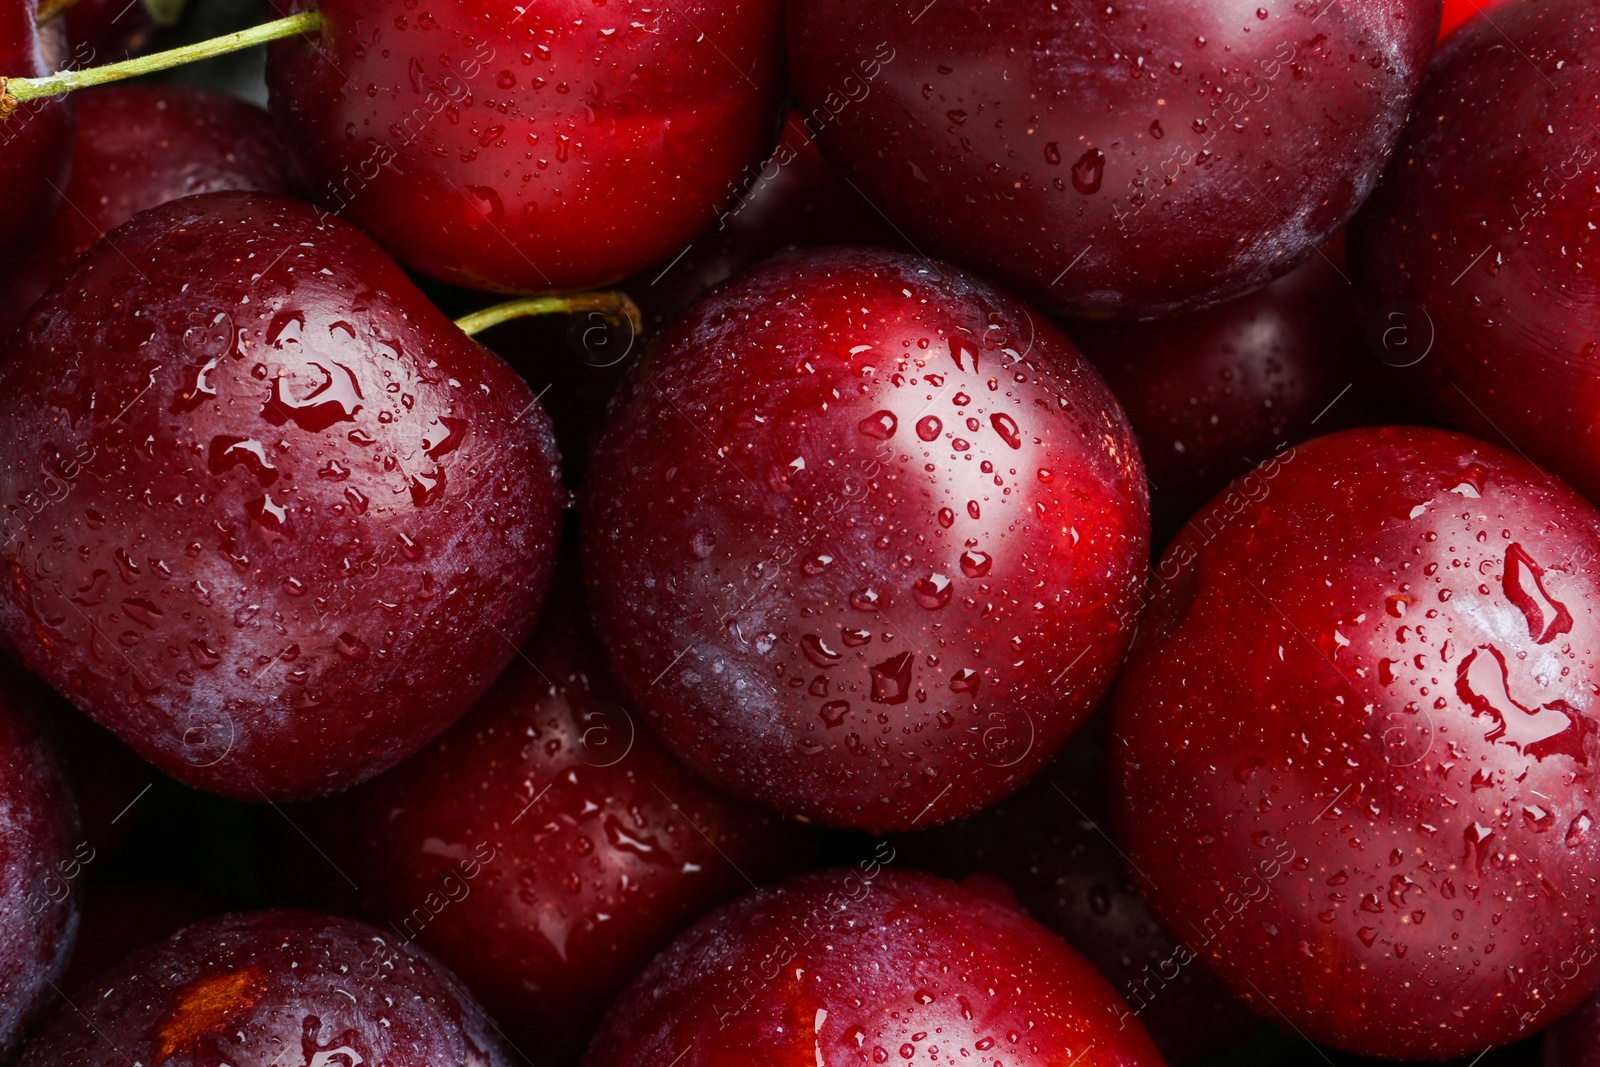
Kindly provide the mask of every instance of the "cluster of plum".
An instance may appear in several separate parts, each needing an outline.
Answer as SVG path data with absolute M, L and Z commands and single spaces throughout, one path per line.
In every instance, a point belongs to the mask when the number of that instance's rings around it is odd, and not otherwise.
M 0 260 L 0 905 L 0 1063 L 265 1067 L 839 1067 L 883 1064 L 1042 1067 L 1407 1059 L 1581 1067 L 1600 1060 L 1600 531 L 1600 7 L 1588 0 L 575 0 L 275 0 L 274 17 L 228 39 L 142 56 L 179 16 L 170 0 L 0 0 Z M 211 89 L 128 77 L 266 41 L 267 110 Z M 165 869 L 175 848 L 254 873 L 240 892 Z M 149 791 L 189 822 L 151 829 Z

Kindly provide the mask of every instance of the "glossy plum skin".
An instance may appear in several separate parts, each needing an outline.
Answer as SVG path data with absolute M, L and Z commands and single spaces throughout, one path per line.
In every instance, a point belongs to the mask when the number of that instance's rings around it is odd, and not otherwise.
M 367 893 L 366 909 L 373 921 L 401 931 L 455 970 L 502 1024 L 515 1045 L 541 1062 L 575 1062 L 606 1007 L 647 962 L 692 920 L 760 880 L 798 870 L 811 850 L 804 828 L 719 795 L 670 755 L 619 695 L 587 625 L 582 597 L 575 588 L 553 597 L 538 628 L 520 656 L 476 707 L 433 745 L 395 770 L 331 803 L 324 817 L 334 830 L 329 850 Z
M 1254 1015 L 1193 963 L 1195 951 L 1166 930 L 1153 916 L 1110 833 L 1104 783 L 1105 715 L 1096 715 L 1038 777 L 1013 796 L 960 823 L 895 838 L 900 862 L 952 879 L 998 878 L 1027 912 L 1087 958 L 1127 1002 L 1167 1060 L 1176 1065 L 1221 1054 L 1261 1025 Z
M 617 399 L 590 463 L 584 515 L 585 564 L 596 627 L 623 684 L 677 754 L 726 789 L 828 825 L 877 831 L 936 825 L 975 811 L 1012 791 L 1047 762 L 1104 693 L 1126 649 L 1149 544 L 1142 466 L 1124 416 L 1094 370 L 1049 322 L 971 276 L 896 252 L 839 248 L 782 255 L 709 296 L 662 337 Z
M 1440 0 L 1143 0 L 1071 7 L 1048 0 L 996 0 L 928 6 L 925 1 L 797 0 L 788 7 L 790 60 L 802 112 L 817 117 L 824 152 L 925 251 L 973 268 L 1047 309 L 1088 316 L 1143 317 L 1201 307 L 1245 292 L 1291 270 L 1344 223 L 1371 189 L 1398 134 L 1437 34 Z
M 770 146 L 778 117 L 781 62 L 777 0 L 699 0 L 667 10 L 646 0 L 617 0 L 602 6 L 579 0 L 529 6 L 515 15 L 499 0 L 423 0 L 399 13 L 383 0 L 276 0 L 281 11 L 319 9 L 324 17 L 320 35 L 273 44 L 267 68 L 271 102 L 297 167 L 315 196 L 371 234 L 405 265 L 451 283 L 493 291 L 580 289 L 606 284 L 679 253 L 734 195 L 742 173 Z
M 57 204 L 68 173 L 73 137 L 73 114 L 67 97 L 59 96 L 22 103 L 0 126 L 0 187 L 6 190 L 6 209 L 0 217 L 0 264 L 9 264 L 38 237 Z M 66 41 L 59 18 L 41 27 L 36 26 L 37 0 L 3 0 L 0 4 L 0 69 L 9 77 L 39 77 L 53 72 L 55 62 L 66 56 Z
M 1337 263 L 1319 253 L 1292 272 L 1253 293 L 1203 311 L 1145 322 L 1067 324 L 1069 334 L 1100 370 L 1122 405 L 1138 439 L 1150 486 L 1157 531 L 1170 532 L 1234 478 L 1287 445 L 1349 424 L 1369 391 L 1352 387 L 1352 395 L 1341 395 L 1370 356 L 1364 351 L 1353 294 Z
M 21 259 L 0 296 L 0 336 L 9 337 L 32 304 L 78 255 L 140 211 L 183 196 L 231 188 L 286 194 L 293 191 L 293 182 L 269 114 L 245 102 L 215 91 L 177 85 L 129 84 L 87 90 L 75 95 L 76 123 L 72 169 L 64 189 L 64 203 L 52 216 L 45 234 Z
M 425 953 L 363 923 L 305 912 L 283 910 L 222 916 L 184 928 L 163 941 L 140 949 L 90 982 L 57 1009 L 25 1051 L 18 1067 L 126 1067 L 128 1063 L 228 1064 L 232 1067 L 280 1067 L 284 1064 L 380 1064 L 384 1067 L 508 1067 L 513 1062 L 492 1030 L 488 1019 L 449 972 Z
M 154 764 L 189 785 L 247 799 L 306 797 L 347 787 L 393 765 L 435 737 L 488 688 L 530 629 L 551 570 L 562 498 L 549 422 L 520 378 L 436 311 L 374 243 L 347 225 L 295 200 L 228 191 L 187 198 L 144 212 L 81 258 L 31 312 L 0 366 L 0 433 L 14 443 L 0 469 L 0 503 L 5 509 L 0 625 L 29 667 Z
M 682 1067 L 765 1067 L 911 1060 L 932 1065 L 1003 1062 L 1009 1067 L 1043 1067 L 1069 1063 L 1093 1048 L 1089 1062 L 1118 1067 L 1161 1064 L 1160 1056 L 1138 1022 L 1088 962 L 1012 905 L 928 875 L 886 868 L 887 857 L 863 862 L 862 869 L 813 872 L 726 905 L 681 936 L 638 978 L 612 1009 L 585 1058 L 585 1067 L 645 1067 L 676 1062 Z
M 27 1027 L 44 1011 L 55 994 L 50 984 L 62 981 L 78 930 L 79 914 L 77 877 L 81 871 L 81 840 L 77 808 L 61 764 L 40 726 L 39 716 L 9 664 L 0 670 L 0 1057 L 10 1057 Z
M 1590 414 L 1600 402 L 1600 282 L 1587 266 L 1600 249 L 1600 195 L 1586 178 L 1599 155 L 1590 125 L 1600 90 L 1590 72 L 1600 60 L 1600 8 L 1584 0 L 1510 3 L 1459 28 L 1445 43 L 1419 98 L 1416 113 L 1385 180 L 1350 231 L 1352 260 L 1369 300 L 1407 329 L 1432 339 L 1429 353 L 1406 372 L 1411 391 L 1447 423 L 1495 442 L 1507 441 L 1593 499 L 1600 498 L 1600 439 Z
M 1183 531 L 1156 570 L 1154 598 L 1116 694 L 1109 773 L 1119 841 L 1149 881 L 1148 899 L 1171 928 L 1195 932 L 1194 947 L 1236 994 L 1270 1017 L 1281 1015 L 1310 1038 L 1366 1054 L 1406 1059 L 1472 1056 L 1549 1024 L 1584 998 L 1600 973 L 1592 962 L 1600 881 L 1600 778 L 1594 694 L 1600 691 L 1600 512 L 1521 457 L 1447 431 L 1392 427 L 1346 431 L 1296 448 L 1240 480 Z

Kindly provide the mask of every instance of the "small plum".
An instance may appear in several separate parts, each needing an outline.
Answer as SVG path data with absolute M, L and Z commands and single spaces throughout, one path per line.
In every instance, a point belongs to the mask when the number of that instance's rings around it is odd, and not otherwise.
M 1600 282 L 1591 266 L 1600 248 L 1600 188 L 1591 177 L 1600 158 L 1594 123 L 1597 89 L 1593 72 L 1600 63 L 1600 6 L 1586 0 L 1505 3 L 1452 33 L 1430 69 L 1413 118 L 1381 185 L 1349 231 L 1352 264 L 1383 334 L 1412 339 L 1397 363 L 1411 399 L 1450 425 L 1520 451 L 1594 500 L 1600 499 L 1600 426 L 1591 415 L 1600 405 Z
M 835 248 L 783 254 L 708 296 L 662 337 L 616 399 L 590 462 L 583 513 L 585 562 L 596 628 L 624 687 L 674 751 L 724 789 L 829 825 L 877 831 L 930 826 L 974 812 L 1014 790 L 1051 758 L 1108 688 L 1130 639 L 1150 535 L 1143 470 L 1125 417 L 1094 369 L 1049 322 L 981 280 L 896 251 Z
M 391 260 L 358 230 L 299 201 L 247 192 L 218 192 L 176 200 L 142 213 L 88 251 L 32 310 L 0 367 L 0 436 L 14 444 L 0 458 L 0 624 L 26 665 L 149 760 L 187 784 L 243 799 L 307 797 L 342 789 L 390 767 L 434 738 L 489 687 L 531 628 L 552 567 L 562 495 L 549 422 L 525 382 L 431 306 Z
M 1442 0 L 1135 0 L 1090 4 L 1035 0 L 882 0 L 791 0 L 787 7 L 790 64 L 801 112 L 819 129 L 819 142 L 832 163 L 907 234 L 912 246 L 982 273 L 1046 310 L 1088 317 L 1140 318 L 1200 308 L 1247 292 L 1297 267 L 1346 222 L 1370 192 L 1402 130 L 1437 35 Z
M 1153 599 L 1116 694 L 1108 773 L 1118 837 L 1168 928 L 1193 933 L 1193 948 L 1238 997 L 1314 1039 L 1358 1053 L 1405 1059 L 1477 1055 L 1548 1025 L 1582 1001 L 1600 978 L 1594 959 L 1600 906 L 1600 707 L 1600 511 L 1518 455 L 1444 430 L 1390 427 L 1347 431 L 1298 446 L 1246 476 L 1181 532 L 1155 572 Z
M 585 1067 L 747 1067 L 902 1062 L 937 1065 L 1005 1063 L 1008 1067 L 1047 1067 L 1084 1062 L 1106 1067 L 1160 1067 L 1161 1058 L 1136 1018 L 1088 962 L 1013 905 L 925 874 L 887 869 L 875 858 L 856 871 L 816 871 L 726 905 L 681 936 L 645 970 L 614 1006 L 584 1058 Z
M 523 653 L 469 714 L 421 753 L 376 780 L 331 801 L 318 820 L 331 829 L 328 852 L 366 893 L 365 914 L 413 939 L 455 970 L 523 1049 L 539 1049 L 539 1062 L 574 1062 L 602 1014 L 627 982 L 681 930 L 711 907 L 773 876 L 798 870 L 810 851 L 803 828 L 715 793 L 665 750 L 621 699 L 588 627 L 579 591 L 559 586 Z
M 282 910 L 224 916 L 188 926 L 158 943 L 141 948 L 97 976 L 58 1007 L 25 1050 L 18 1067 L 126 1067 L 130 1064 L 227 1064 L 231 1067 L 283 1067 L 290 1063 L 334 1067 L 508 1067 L 513 1062 L 485 1014 L 447 970 L 416 947 L 363 923 L 304 912 Z

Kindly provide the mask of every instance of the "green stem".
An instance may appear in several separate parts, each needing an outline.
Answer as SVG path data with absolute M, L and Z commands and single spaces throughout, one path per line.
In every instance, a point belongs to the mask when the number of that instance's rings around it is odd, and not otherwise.
M 638 307 L 624 292 L 600 291 L 565 294 L 559 293 L 520 298 L 485 308 L 455 320 L 455 324 L 470 337 L 488 328 L 513 319 L 553 313 L 562 314 L 596 311 L 614 318 L 626 318 L 636 335 L 642 331 L 642 317 Z
M 0 78 L 0 119 L 8 118 L 21 103 L 163 70 L 240 50 L 286 37 L 319 31 L 322 16 L 315 10 L 278 19 L 247 29 L 199 43 L 84 70 L 69 70 L 38 78 Z

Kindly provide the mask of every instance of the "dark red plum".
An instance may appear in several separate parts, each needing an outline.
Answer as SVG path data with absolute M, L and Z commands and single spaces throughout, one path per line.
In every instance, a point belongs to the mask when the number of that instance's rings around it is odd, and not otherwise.
M 822 147 L 832 161 L 923 250 L 980 271 L 1045 309 L 1085 316 L 1139 318 L 1200 307 L 1245 293 L 1293 269 L 1343 225 L 1370 192 L 1399 134 L 1438 32 L 1441 0 L 1131 0 L 1114 4 L 1059 4 L 1051 0 L 974 0 L 970 2 L 797 0 L 787 8 L 791 67 L 802 112 L 819 127 Z
M 1564 478 L 1592 499 L 1600 499 L 1600 436 L 1591 415 L 1600 400 L 1600 281 L 1587 266 L 1600 251 L 1600 192 L 1589 177 L 1600 154 L 1592 118 L 1600 91 L 1600 7 L 1583 0 L 1508 3 L 1454 31 L 1431 69 L 1410 125 L 1382 184 L 1351 230 L 1352 262 L 1380 321 L 1416 336 L 1421 356 L 1406 359 L 1409 390 L 1434 414 L 1461 429 L 1508 445 Z
M 73 114 L 67 97 L 59 96 L 20 103 L 5 99 L 0 90 L 0 149 L 0 186 L 6 190 L 6 210 L 0 218 L 0 263 L 9 264 L 38 238 L 57 204 L 68 174 L 73 137 Z M 7 77 L 43 77 L 67 56 L 67 42 L 59 19 L 37 26 L 38 0 L 3 0 L 0 4 L 0 73 Z
M 0 668 L 0 1058 L 10 1057 L 33 1022 L 42 1014 L 54 996 L 52 985 L 63 979 L 79 924 L 78 881 L 86 861 L 76 805 L 57 756 L 41 728 L 40 717 L 25 685 L 19 683 L 8 663 Z
M 715 793 L 666 751 L 617 692 L 588 627 L 581 596 L 575 588 L 554 596 L 524 652 L 467 716 L 427 749 L 384 776 L 335 800 L 321 816 L 332 829 L 330 853 L 367 893 L 366 914 L 435 954 L 463 978 L 521 1049 L 538 1052 L 538 1062 L 574 1062 L 615 995 L 678 933 L 711 907 L 774 875 L 799 870 L 811 850 L 803 829 Z
M 1118 835 L 1156 910 L 1242 999 L 1313 1039 L 1364 1054 L 1404 1059 L 1470 1058 L 1549 1024 L 1582 1001 L 1600 978 L 1594 959 L 1600 878 L 1600 757 L 1595 704 L 1600 687 L 1600 514 L 1576 493 L 1518 456 L 1449 431 L 1392 427 L 1346 431 L 1299 446 L 1242 479 L 1184 529 L 1156 570 L 1154 596 L 1116 695 L 1109 774 Z
M 235 188 L 288 194 L 293 182 L 269 115 L 254 106 L 216 91 L 176 85 L 129 84 L 87 90 L 75 95 L 76 123 L 72 169 L 63 191 L 63 204 L 54 214 L 44 235 L 20 260 L 0 298 L 0 335 L 9 337 L 33 303 L 76 257 L 138 212 L 182 196 Z
M 1189 1063 L 1222 1053 L 1261 1026 L 1256 1017 L 1196 964 L 1197 952 L 1158 923 L 1143 900 L 1137 875 L 1130 872 L 1110 832 L 1103 773 L 1105 716 L 1097 714 L 1037 778 L 1017 793 L 970 819 L 932 830 L 901 836 L 894 841 L 901 862 L 953 879 L 999 878 L 1028 913 L 1086 957 L 1126 1001 L 1170 1064 Z
M 158 943 L 135 952 L 73 993 L 70 1002 L 61 1004 L 25 1051 L 18 1067 L 123 1067 L 129 1064 L 227 1064 L 231 1067 L 283 1067 L 290 1062 L 327 1067 L 508 1067 L 513 1062 L 483 1012 L 448 971 L 423 951 L 363 923 L 305 912 L 282 910 L 220 917 L 189 926 Z
M 378 247 L 353 228 L 299 201 L 232 191 L 185 198 L 142 213 L 85 254 L 35 307 L 0 365 L 0 434 L 13 443 L 0 466 L 0 507 L 4 507 L 0 624 L 28 666 L 149 760 L 186 784 L 245 799 L 306 797 L 347 787 L 390 767 L 434 738 L 489 687 L 531 628 L 553 561 L 562 496 L 549 422 L 524 382 L 434 309 Z
M 800 1064 L 912 1062 L 940 1065 L 1004 1063 L 1009 1067 L 1043 1067 L 1078 1062 L 1115 1067 L 1158 1066 L 1163 1061 L 1138 1022 L 1088 962 L 1010 903 L 927 875 L 887 869 L 871 859 L 859 871 L 817 871 L 727 905 L 687 932 L 651 964 L 615 1005 L 584 1059 L 585 1067 L 642 1067 L 675 1062 L 679 1067 L 790 1067 Z
M 315 197 L 372 235 L 405 265 L 450 283 L 493 291 L 580 289 L 609 283 L 677 255 L 734 199 L 746 169 L 758 166 L 777 129 L 781 75 L 780 18 L 777 0 L 696 0 L 669 9 L 645 0 L 567 0 L 512 9 L 497 0 L 422 0 L 403 10 L 380 0 L 275 0 L 281 12 L 320 10 L 322 31 L 273 44 L 267 61 L 270 99 L 297 167 Z
M 1069 334 L 1101 371 L 1122 405 L 1138 439 L 1151 487 L 1152 508 L 1159 531 L 1171 531 L 1234 478 L 1285 446 L 1349 424 L 1372 402 L 1370 381 L 1356 382 L 1370 361 L 1350 286 L 1338 263 L 1320 253 L 1289 274 L 1247 296 L 1207 310 L 1145 322 L 1068 324 Z
M 1048 321 L 981 282 L 939 264 L 884 250 L 832 249 L 782 255 L 709 296 L 661 338 L 618 398 L 591 460 L 584 516 L 585 563 L 596 627 L 624 687 L 675 751 L 719 786 L 828 825 L 877 831 L 935 825 L 976 811 L 1014 790 L 1052 756 L 1105 692 L 1129 642 L 1148 546 L 1147 501 L 1141 464 L 1123 413 L 1092 367 Z

